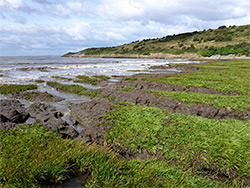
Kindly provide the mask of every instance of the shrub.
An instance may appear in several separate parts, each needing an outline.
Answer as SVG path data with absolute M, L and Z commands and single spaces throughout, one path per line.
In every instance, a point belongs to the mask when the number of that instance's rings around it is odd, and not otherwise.
M 143 52 L 142 55 L 150 55 L 150 52 L 146 51 L 148 52 Z
M 223 36 L 217 36 L 215 37 L 215 41 L 218 42 L 231 41 L 232 39 L 233 38 L 229 36 L 225 36 L 221 35 Z

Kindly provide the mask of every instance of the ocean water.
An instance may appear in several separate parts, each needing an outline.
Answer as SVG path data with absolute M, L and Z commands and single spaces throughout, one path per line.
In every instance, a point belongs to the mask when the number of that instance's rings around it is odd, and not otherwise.
M 73 94 L 60 92 L 48 86 L 46 82 L 40 83 L 34 82 L 39 79 L 46 81 L 56 81 L 65 84 L 77 84 L 89 89 L 97 89 L 101 87 L 86 84 L 76 83 L 72 81 L 53 78 L 53 76 L 57 76 L 75 79 L 79 75 L 93 76 L 94 75 L 106 75 L 111 77 L 108 84 L 113 84 L 120 79 L 116 77 L 111 78 L 114 75 L 131 75 L 141 73 L 151 73 L 148 71 L 155 71 L 152 73 L 157 73 L 157 71 L 165 71 L 163 70 L 152 70 L 148 69 L 150 66 L 172 64 L 170 63 L 191 63 L 190 61 L 181 59 L 143 59 L 121 58 L 84 58 L 52 56 L 37 56 L 15 57 L 0 57 L 0 85 L 7 84 L 36 84 L 39 88 L 35 91 L 46 92 L 65 99 L 63 101 L 54 103 L 50 102 L 49 104 L 53 106 L 58 110 L 69 116 L 70 112 L 68 108 L 66 108 L 69 103 L 77 103 L 90 101 L 90 98 L 85 96 L 80 96 Z M 27 107 L 33 102 L 25 100 L 21 100 L 19 101 Z M 0 93 L 0 99 L 13 99 L 8 96 L 2 95 Z M 177 69 L 167 69 L 168 71 L 179 72 Z
M 67 106 L 72 103 L 78 103 L 90 101 L 91 99 L 85 96 L 80 96 L 73 94 L 60 92 L 48 86 L 46 82 L 36 83 L 35 81 L 39 79 L 46 81 L 56 81 L 65 84 L 78 84 L 90 89 L 97 89 L 101 87 L 86 84 L 76 83 L 72 81 L 53 78 L 53 76 L 57 76 L 75 79 L 79 75 L 93 76 L 94 75 L 106 75 L 111 77 L 109 84 L 117 82 L 119 78 L 115 77 L 112 78 L 113 75 L 118 75 L 123 76 L 141 73 L 149 73 L 153 71 L 154 75 L 158 71 L 162 73 L 163 70 L 153 70 L 148 69 L 150 66 L 165 65 L 173 63 L 191 63 L 191 61 L 180 59 L 143 59 L 121 58 L 84 58 L 52 56 L 37 56 L 15 57 L 0 56 L 0 85 L 7 84 L 36 84 L 38 87 L 36 91 L 47 92 L 55 96 L 61 97 L 65 100 L 58 102 L 44 102 L 54 107 L 58 111 L 64 114 L 63 118 L 69 125 L 73 127 L 80 133 L 84 128 L 79 126 L 75 127 L 70 119 L 71 109 Z M 19 100 L 27 109 L 33 102 L 21 99 Z M 0 95 L 0 99 L 12 99 L 11 96 Z M 33 118 L 29 118 L 26 123 L 33 123 L 37 121 Z M 168 71 L 179 72 L 179 70 L 173 69 L 167 69 Z
M 79 75 L 85 75 L 89 76 L 96 75 L 105 75 L 109 76 L 116 75 L 130 75 L 139 73 L 133 71 L 147 72 L 150 66 L 159 65 L 165 65 L 171 63 L 190 63 L 190 61 L 178 59 L 142 59 L 120 58 L 78 58 L 54 56 L 38 56 L 16 57 L 8 57 L 2 56 L 0 59 L 0 84 L 28 84 L 33 82 L 38 79 L 42 79 L 46 81 L 50 80 L 54 80 L 51 76 L 60 76 L 70 78 L 74 78 Z M 178 70 L 172 69 L 169 71 L 176 71 Z

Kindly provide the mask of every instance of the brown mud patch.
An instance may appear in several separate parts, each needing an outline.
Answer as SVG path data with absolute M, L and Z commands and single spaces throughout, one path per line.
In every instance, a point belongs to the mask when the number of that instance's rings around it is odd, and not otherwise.
M 102 97 L 104 96 L 107 98 L 114 98 L 114 100 L 118 100 L 121 102 L 130 102 L 139 105 L 144 105 L 152 107 L 157 107 L 161 109 L 164 109 L 169 112 L 174 113 L 188 114 L 190 115 L 199 116 L 204 118 L 215 119 L 231 119 L 246 120 L 250 120 L 250 110 L 246 110 L 242 112 L 240 111 L 231 110 L 231 111 L 225 108 L 217 109 L 215 107 L 204 104 L 196 103 L 189 104 L 187 103 L 180 103 L 180 102 L 163 97 L 156 97 L 154 94 L 139 90 L 134 90 L 131 92 L 127 92 L 121 91 L 104 89 L 98 96 Z M 101 98 L 98 100 L 102 100 Z
M 56 96 L 53 96 L 53 95 L 46 92 L 36 92 L 32 91 L 32 92 L 23 91 L 21 92 L 13 92 L 6 95 L 9 97 L 18 99 L 22 99 L 34 102 L 59 102 L 63 100 L 64 100 L 64 98 Z

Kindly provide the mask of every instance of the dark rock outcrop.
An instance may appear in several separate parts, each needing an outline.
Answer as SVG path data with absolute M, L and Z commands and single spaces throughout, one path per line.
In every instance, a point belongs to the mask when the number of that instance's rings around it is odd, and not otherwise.
M 19 101 L 15 100 L 0 100 L 0 130 L 6 129 L 10 129 L 15 128 L 18 124 L 25 123 L 26 121 L 29 117 L 29 113 L 27 113 L 25 109 L 21 103 Z
M 80 138 L 84 140 L 86 142 L 93 142 L 102 143 L 104 140 L 104 134 L 105 136 L 104 130 L 105 128 L 101 126 L 98 126 L 99 121 L 99 117 L 105 115 L 105 113 L 111 109 L 111 103 L 110 103 L 106 101 L 90 101 L 92 102 L 87 102 L 78 104 L 74 104 L 70 107 L 72 108 L 71 113 L 71 119 L 75 124 L 79 124 L 80 126 L 85 128 L 84 130 L 80 132 Z
M 30 115 L 36 119 L 38 123 L 50 130 L 60 133 L 64 138 L 69 137 L 73 138 L 77 136 L 78 136 L 78 134 L 76 130 L 72 127 L 68 125 L 68 123 L 60 118 L 64 115 L 60 112 L 57 112 L 53 107 L 47 104 L 41 103 L 34 103 L 29 107 L 29 111 Z

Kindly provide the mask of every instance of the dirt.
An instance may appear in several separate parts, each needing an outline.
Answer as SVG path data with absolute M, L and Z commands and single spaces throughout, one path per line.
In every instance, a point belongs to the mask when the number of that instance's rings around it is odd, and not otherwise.
M 21 99 L 30 100 L 28 101 L 36 102 L 40 101 L 47 102 L 59 102 L 65 99 L 57 96 L 54 96 L 46 92 L 37 92 L 33 91 L 31 92 L 27 91 L 23 91 L 21 92 L 13 92 L 8 94 L 7 96 L 12 98 Z

